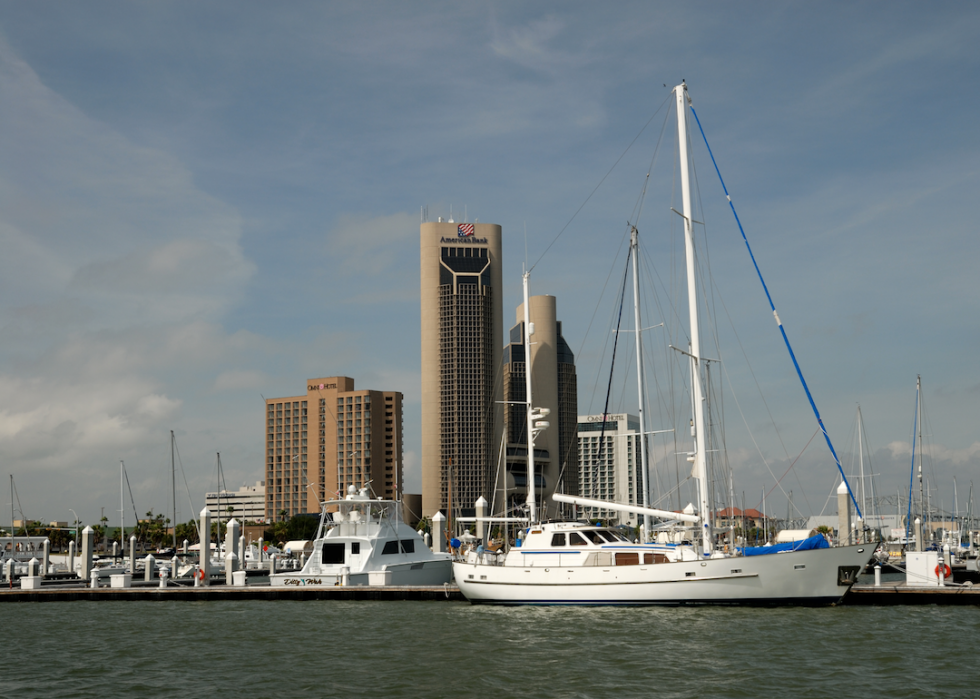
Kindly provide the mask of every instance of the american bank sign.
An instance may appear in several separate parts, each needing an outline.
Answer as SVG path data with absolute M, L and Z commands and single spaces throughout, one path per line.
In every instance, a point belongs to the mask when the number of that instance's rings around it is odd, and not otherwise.
M 463 237 L 440 237 L 440 244 L 469 245 L 489 245 L 488 238 Z

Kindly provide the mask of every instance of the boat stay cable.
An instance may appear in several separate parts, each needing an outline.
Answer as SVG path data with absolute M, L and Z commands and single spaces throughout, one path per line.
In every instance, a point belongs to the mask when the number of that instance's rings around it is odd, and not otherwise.
M 744 229 L 737 213 L 699 119 L 692 105 L 691 112 L 695 119 L 738 227 L 771 308 L 781 334 L 818 424 L 827 444 L 859 518 L 864 518 L 854 493 L 848 481 L 836 452 L 802 372 L 784 327 L 776 310 L 773 300 L 746 236 Z
M 593 463 L 592 476 L 592 489 L 594 492 L 598 479 L 598 468 L 603 455 L 606 426 L 606 416 L 608 412 L 612 388 L 616 354 L 622 319 L 626 286 L 629 269 L 629 263 L 632 249 L 628 254 L 621 285 L 619 304 L 615 334 L 614 333 L 613 347 L 609 375 L 600 431 L 597 454 Z
M 528 269 L 528 273 L 532 272 L 536 266 L 545 256 L 571 224 L 572 222 L 591 199 L 637 141 L 656 116 L 671 101 L 672 94 L 666 98 L 643 126 L 633 139 L 624 150 L 582 203 L 556 235 L 545 249 L 532 265 Z

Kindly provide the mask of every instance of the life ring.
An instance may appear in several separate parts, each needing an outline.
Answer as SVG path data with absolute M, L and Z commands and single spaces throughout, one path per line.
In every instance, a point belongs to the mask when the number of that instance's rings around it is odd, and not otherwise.
M 205 576 L 205 574 L 203 568 L 199 568 L 195 576 L 199 579 L 197 580 L 203 581 Z
M 951 575 L 951 571 L 950 566 L 945 564 L 946 563 L 941 563 L 936 566 L 935 570 L 935 574 L 938 578 L 940 575 L 940 570 L 943 569 L 943 578 L 949 578 Z

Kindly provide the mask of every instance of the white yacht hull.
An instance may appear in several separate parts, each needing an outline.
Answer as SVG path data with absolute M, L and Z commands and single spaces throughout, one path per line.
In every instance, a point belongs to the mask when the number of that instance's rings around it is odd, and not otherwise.
M 442 585 L 451 581 L 452 569 L 452 562 L 448 557 L 444 560 L 435 560 L 420 562 L 408 562 L 401 564 L 387 564 L 386 569 L 391 574 L 389 585 L 396 586 L 427 586 Z M 342 585 L 342 578 L 339 570 L 329 570 L 313 574 L 300 571 L 285 573 L 278 573 L 270 576 L 270 586 L 275 587 L 330 587 Z M 348 586 L 362 586 L 371 584 L 369 572 L 359 572 L 348 575 Z
M 459 562 L 453 563 L 455 580 L 463 595 L 473 604 L 533 605 L 829 605 L 838 603 L 873 554 L 875 545 L 865 545 L 791 552 L 757 556 L 712 559 L 639 565 L 578 566 L 561 564 L 562 553 L 525 555 L 525 566 Z

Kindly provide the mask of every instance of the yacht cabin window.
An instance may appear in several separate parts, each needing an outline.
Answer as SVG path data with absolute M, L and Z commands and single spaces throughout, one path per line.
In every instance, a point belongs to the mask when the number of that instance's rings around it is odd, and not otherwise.
M 332 564 L 336 565 L 345 563 L 345 544 L 341 543 L 324 543 L 322 550 L 322 563 L 328 565 Z
M 551 545 L 557 547 L 566 545 L 565 534 L 563 533 L 554 533 L 551 541 Z
M 572 546 L 586 546 L 587 544 L 586 540 L 576 532 L 570 532 L 569 535 L 569 544 Z

